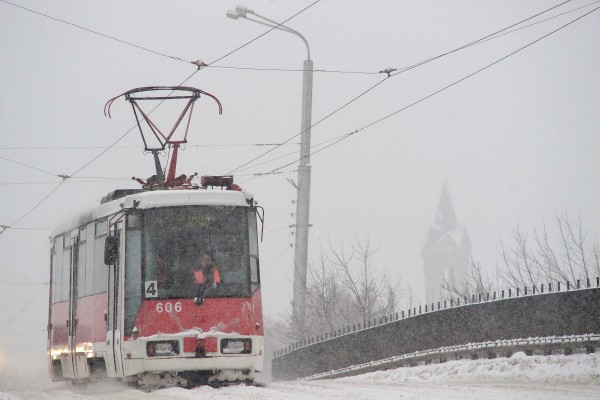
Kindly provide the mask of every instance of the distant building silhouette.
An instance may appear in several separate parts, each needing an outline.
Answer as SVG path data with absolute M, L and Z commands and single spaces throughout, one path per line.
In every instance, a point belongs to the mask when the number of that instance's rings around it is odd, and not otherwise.
M 429 303 L 441 299 L 443 279 L 452 271 L 459 280 L 468 272 L 471 252 L 471 244 L 466 228 L 459 226 L 447 185 L 443 185 L 434 224 L 430 226 L 424 246 L 422 250 L 423 266 L 425 276 L 426 298 Z

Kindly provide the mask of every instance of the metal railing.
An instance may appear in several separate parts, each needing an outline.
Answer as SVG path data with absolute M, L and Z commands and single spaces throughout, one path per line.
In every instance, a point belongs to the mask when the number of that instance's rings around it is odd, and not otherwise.
M 518 351 L 523 351 L 528 355 L 540 355 L 586 353 L 593 353 L 600 348 L 600 334 L 590 334 L 588 335 L 575 335 L 503 340 L 444 347 L 395 356 L 384 359 L 372 361 L 335 370 L 320 373 L 297 379 L 302 380 L 311 380 L 335 378 L 356 375 L 368 372 L 406 366 L 413 366 L 421 364 L 439 363 L 451 360 L 508 357 Z
M 349 324 L 332 331 L 309 337 L 278 350 L 273 353 L 273 357 L 276 358 L 309 346 L 343 336 L 370 329 L 382 325 L 418 316 L 424 314 L 443 311 L 449 309 L 484 303 L 500 301 L 517 298 L 595 288 L 600 288 L 600 276 L 593 279 L 587 277 L 584 281 L 576 280 L 573 285 L 570 281 L 544 284 L 504 289 L 491 292 L 474 294 L 470 296 L 452 298 L 413 307 L 364 322 Z

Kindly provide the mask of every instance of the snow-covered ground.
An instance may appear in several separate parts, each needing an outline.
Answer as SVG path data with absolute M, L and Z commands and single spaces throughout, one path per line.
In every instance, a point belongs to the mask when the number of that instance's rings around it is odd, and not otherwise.
M 447 363 L 390 370 L 331 380 L 280 382 L 268 384 L 264 388 L 239 386 L 216 389 L 205 387 L 189 390 L 178 388 L 161 389 L 148 393 L 133 389 L 116 382 L 85 387 L 75 387 L 65 384 L 42 384 L 41 378 L 34 376 L 29 381 L 24 375 L 4 374 L 0 377 L 0 400 L 32 400 L 61 399 L 74 400 L 97 399 L 136 400 L 168 399 L 199 400 L 246 399 L 250 400 L 267 399 L 299 400 L 304 399 L 377 399 L 381 400 L 402 399 L 412 400 L 447 399 L 469 400 L 473 399 L 496 400 L 517 399 L 521 400 L 600 399 L 600 354 L 561 356 L 526 356 L 522 353 L 517 353 L 509 359 L 451 361 Z

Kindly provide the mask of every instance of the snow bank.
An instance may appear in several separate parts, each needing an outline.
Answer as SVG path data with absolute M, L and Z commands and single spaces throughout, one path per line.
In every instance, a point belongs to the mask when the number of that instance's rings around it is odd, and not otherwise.
M 357 383 L 396 384 L 411 382 L 447 382 L 476 383 L 535 383 L 598 384 L 600 380 L 600 354 L 579 354 L 567 356 L 562 355 L 542 356 L 527 356 L 523 353 L 516 353 L 510 358 L 450 361 L 445 363 L 413 367 L 403 367 L 391 370 L 374 372 L 351 377 L 339 378 L 338 381 L 345 381 Z

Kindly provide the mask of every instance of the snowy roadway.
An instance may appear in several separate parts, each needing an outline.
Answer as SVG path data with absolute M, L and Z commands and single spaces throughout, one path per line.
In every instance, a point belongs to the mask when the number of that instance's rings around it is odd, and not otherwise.
M 314 399 L 375 399 L 382 400 L 395 399 L 418 400 L 441 399 L 480 400 L 521 399 L 525 400 L 600 399 L 600 354 L 562 356 L 526 356 L 519 352 L 509 359 L 466 361 L 453 361 L 442 364 L 397 369 L 332 380 L 282 382 L 272 383 L 263 388 L 257 387 L 236 386 L 217 389 L 203 387 L 190 390 L 175 388 L 162 389 L 147 393 L 116 383 L 74 388 L 65 384 L 55 384 L 45 389 L 35 390 L 25 388 L 17 383 L 18 379 L 0 381 L 0 400 L 30 399 L 35 400 L 64 399 L 69 400 L 102 399 L 129 400 L 178 399 L 182 400 L 263 399 L 309 400 Z

